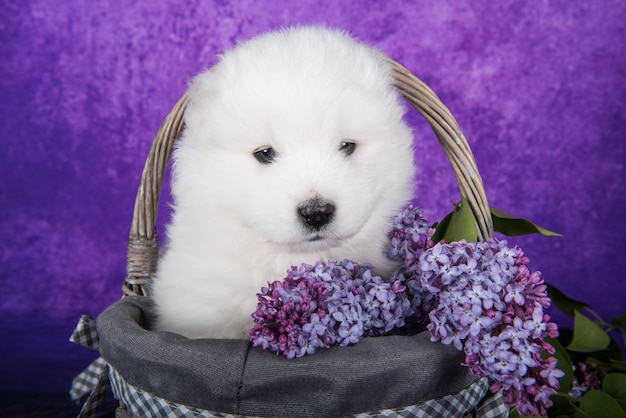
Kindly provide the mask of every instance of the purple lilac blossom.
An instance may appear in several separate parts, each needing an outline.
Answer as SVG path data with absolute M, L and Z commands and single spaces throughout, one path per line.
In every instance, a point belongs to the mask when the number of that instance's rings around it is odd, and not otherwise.
M 259 292 L 257 310 L 252 314 L 255 324 L 250 333 L 252 344 L 284 355 L 289 359 L 315 353 L 318 349 L 338 345 L 343 346 L 357 343 L 363 336 L 378 336 L 404 326 L 404 318 L 411 315 L 412 311 L 405 287 L 398 281 L 392 283 L 386 282 L 380 277 L 372 274 L 371 267 L 346 260 L 340 262 L 330 261 L 326 263 L 320 261 L 313 265 L 303 264 L 299 267 L 292 267 L 284 280 L 271 282 Z
M 398 281 L 407 287 L 413 314 L 405 320 L 411 325 L 419 327 L 425 325 L 428 321 L 428 312 L 434 308 L 434 292 L 422 287 L 419 278 L 419 269 L 418 260 L 424 250 L 434 245 L 431 239 L 435 231 L 424 217 L 420 209 L 409 204 L 394 218 L 388 233 L 391 243 L 390 247 L 386 254 L 391 259 L 402 261 L 402 266 L 392 274 L 390 281 Z
M 601 390 L 603 378 L 609 373 L 594 363 L 579 362 L 573 366 L 574 375 L 574 379 L 568 395 L 578 398 L 582 398 L 583 395 L 590 390 Z
M 448 244 L 442 242 L 424 250 L 419 257 L 419 270 L 412 269 L 408 280 L 419 280 L 423 289 L 429 290 L 434 296 L 434 308 L 429 311 L 430 323 L 426 326 L 431 333 L 431 340 L 453 345 L 466 353 L 465 364 L 473 375 L 489 377 L 492 391 L 502 390 L 508 406 L 515 406 L 522 415 L 546 415 L 546 410 L 552 403 L 549 399 L 559 387 L 558 379 L 565 374 L 557 368 L 555 357 L 542 358 L 542 351 L 553 354 L 555 349 L 544 341 L 545 337 L 555 338 L 558 334 L 557 327 L 543 311 L 551 304 L 540 272 L 531 272 L 528 268 L 528 259 L 518 247 L 508 248 L 505 241 L 491 240 L 477 243 L 461 241 Z M 414 286 L 407 285 L 409 292 Z

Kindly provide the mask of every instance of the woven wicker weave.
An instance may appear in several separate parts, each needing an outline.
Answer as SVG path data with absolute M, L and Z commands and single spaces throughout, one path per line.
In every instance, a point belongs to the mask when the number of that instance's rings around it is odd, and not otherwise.
M 136 199 L 127 252 L 127 274 L 123 289 L 125 295 L 149 295 L 150 278 L 156 271 L 159 247 L 156 231 L 156 220 L 160 194 L 164 176 L 175 141 L 180 137 L 184 126 L 183 116 L 188 99 L 185 94 L 177 103 L 163 122 L 154 140 L 145 165 Z M 458 183 L 462 197 L 467 200 L 477 224 L 479 240 L 484 240 L 494 235 L 490 212 L 481 177 L 478 171 L 475 160 L 466 139 L 452 114 L 431 89 L 404 67 L 391 59 L 387 58 L 392 65 L 395 84 L 399 91 L 427 120 L 438 138 L 450 161 Z

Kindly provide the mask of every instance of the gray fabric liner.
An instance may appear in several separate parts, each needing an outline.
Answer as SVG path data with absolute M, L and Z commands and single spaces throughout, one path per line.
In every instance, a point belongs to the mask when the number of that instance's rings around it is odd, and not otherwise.
M 364 339 L 354 346 L 324 349 L 311 356 L 290 360 L 253 346 L 244 340 L 191 340 L 173 333 L 149 331 L 149 325 L 154 318 L 152 300 L 144 297 L 127 297 L 110 307 L 97 318 L 101 355 L 131 384 L 157 396 L 181 404 L 224 413 L 253 416 L 300 416 L 325 417 L 349 415 L 367 411 L 393 408 L 410 405 L 460 391 L 476 380 L 461 364 L 464 355 L 453 347 L 429 342 L 428 332 L 412 336 L 390 336 Z

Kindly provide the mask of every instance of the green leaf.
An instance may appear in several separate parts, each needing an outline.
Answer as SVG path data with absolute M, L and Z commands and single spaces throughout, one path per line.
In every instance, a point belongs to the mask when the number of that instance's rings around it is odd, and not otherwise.
M 562 416 L 569 417 L 574 416 L 578 408 L 572 401 L 568 394 L 556 393 L 551 396 L 550 399 L 554 404 L 549 408 L 547 412 L 549 417 L 555 417 L 559 418 Z
M 573 417 L 610 418 L 626 418 L 626 413 L 615 399 L 608 394 L 597 390 L 591 390 L 582 397 L 580 404 L 580 409 Z
M 568 328 L 563 327 L 559 327 L 558 332 L 559 330 L 559 334 L 557 338 L 562 345 L 566 347 L 570 344 L 573 338 L 573 330 Z
M 554 356 L 557 360 L 557 368 L 563 371 L 566 375 L 559 379 L 559 392 L 564 393 L 568 393 L 571 388 L 573 377 L 573 369 L 571 360 L 565 348 L 557 339 L 546 337 L 544 340 L 555 348 L 555 352 Z M 547 354 L 545 351 L 541 354 Z
M 544 416 L 538 415 L 536 416 L 522 415 L 518 412 L 516 408 L 511 408 L 509 412 L 509 418 L 545 418 Z
M 471 242 L 478 241 L 478 232 L 476 222 L 472 212 L 466 199 L 463 200 L 455 205 L 455 210 L 450 214 L 450 218 L 447 227 L 444 231 L 442 237 L 445 242 L 449 243 L 464 240 Z
M 604 331 L 594 322 L 579 312 L 575 310 L 574 321 L 574 333 L 572 341 L 566 348 L 571 351 L 587 353 L 599 351 L 606 349 L 609 345 L 610 341 L 610 336 Z
M 435 231 L 435 232 L 432 237 L 432 242 L 436 243 L 443 239 L 444 234 L 447 229 L 449 226 L 451 217 L 452 217 L 453 212 L 452 212 L 448 214 L 442 219 L 442 221 L 434 225 Z
M 494 230 L 502 233 L 508 236 L 516 236 L 537 233 L 547 236 L 561 236 L 563 235 L 543 228 L 525 219 L 516 217 L 499 210 L 490 207 L 493 222 Z
M 608 363 L 612 370 L 619 373 L 626 374 L 626 361 L 622 360 L 609 359 Z
M 546 283 L 548 294 L 551 299 L 553 304 L 562 312 L 570 316 L 574 316 L 574 311 L 581 311 L 589 305 L 581 301 L 576 300 L 565 295 L 562 291 L 555 287 L 551 285 Z
M 601 362 L 609 362 L 613 359 L 614 360 L 621 360 L 623 357 L 621 349 L 619 345 L 609 333 L 610 342 L 607 349 L 593 353 L 593 358 Z
M 602 383 L 602 387 L 603 391 L 610 395 L 618 402 L 622 409 L 626 411 L 626 375 L 619 373 L 610 373 L 603 379 Z

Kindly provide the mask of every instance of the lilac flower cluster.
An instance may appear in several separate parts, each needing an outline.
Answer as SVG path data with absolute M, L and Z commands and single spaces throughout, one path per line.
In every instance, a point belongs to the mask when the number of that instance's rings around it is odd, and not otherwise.
M 542 357 L 542 351 L 552 355 L 556 352 L 543 338 L 558 336 L 557 327 L 543 311 L 551 304 L 540 272 L 530 272 L 527 259 L 518 247 L 508 248 L 505 241 L 435 243 L 431 240 L 434 232 L 418 208 L 409 205 L 395 218 L 389 231 L 390 246 L 386 256 L 403 262 L 401 266 L 387 281 L 373 275 L 369 266 L 361 266 L 348 260 L 293 267 L 284 280 L 271 283 L 258 294 L 259 304 L 253 316 L 256 325 L 250 332 L 253 344 L 292 358 L 314 353 L 318 348 L 357 343 L 363 336 L 382 335 L 403 327 L 405 331 L 415 324 L 427 327 L 431 334 L 431 340 L 453 345 L 466 353 L 465 364 L 474 375 L 488 377 L 492 382 L 491 391 L 502 390 L 507 405 L 516 407 L 522 415 L 544 415 L 564 373 L 556 367 L 556 359 L 550 356 Z
M 556 368 L 555 357 L 541 358 L 542 350 L 554 355 L 554 348 L 544 341 L 544 336 L 555 337 L 559 334 L 556 326 L 543 311 L 551 304 L 539 272 L 529 272 L 527 259 L 519 248 L 508 248 L 505 241 L 438 243 L 432 241 L 434 230 L 429 227 L 420 210 L 410 205 L 395 218 L 390 232 L 391 246 L 387 256 L 405 261 L 403 267 L 392 275 L 392 280 L 398 280 L 406 286 L 413 312 L 412 318 L 406 318 L 407 322 L 427 323 L 427 328 L 431 333 L 431 340 L 453 345 L 466 353 L 465 364 L 475 376 L 488 376 L 493 383 L 490 389 L 495 392 L 502 389 L 507 404 L 517 406 L 519 413 L 533 415 L 544 414 L 551 403 L 549 398 L 559 387 L 558 379 L 565 374 Z
M 403 260 L 406 267 L 409 268 L 418 260 L 420 254 L 427 248 L 431 247 L 433 244 L 430 239 L 435 231 L 424 217 L 422 212 L 419 208 L 409 205 L 402 210 L 403 211 L 394 218 L 388 233 L 390 240 L 390 247 L 386 254 L 389 258 L 394 259 Z
M 404 326 L 404 318 L 412 313 L 405 287 L 398 281 L 388 283 L 378 276 L 373 275 L 370 266 L 357 264 L 348 260 L 341 262 L 317 262 L 314 266 L 303 264 L 299 267 L 292 267 L 284 280 L 271 282 L 259 292 L 257 310 L 252 314 L 255 324 L 250 333 L 252 344 L 285 355 L 288 359 L 315 353 L 317 349 L 338 345 L 344 346 L 356 343 L 364 336 L 377 336 Z
M 388 233 L 391 243 L 390 247 L 386 254 L 391 259 L 397 259 L 403 262 L 402 266 L 392 274 L 391 281 L 399 281 L 406 286 L 411 304 L 412 315 L 406 319 L 409 324 L 424 325 L 428 322 L 428 314 L 434 307 L 435 298 L 433 293 L 422 287 L 420 282 L 419 257 L 426 249 L 431 248 L 434 244 L 431 238 L 435 231 L 424 217 L 420 209 L 409 204 L 403 211 L 394 218 Z
M 554 348 L 544 341 L 545 337 L 558 337 L 556 324 L 549 322 L 549 317 L 543 310 L 551 305 L 540 272 L 531 272 L 528 268 L 528 258 L 523 256 L 521 249 L 507 247 L 506 242 L 493 239 L 485 242 L 469 243 L 462 241 L 448 244 L 439 243 L 424 251 L 419 258 L 419 278 L 421 286 L 435 296 L 435 307 L 429 313 L 430 322 L 427 327 L 431 334 L 431 340 L 453 345 L 466 353 L 465 364 L 474 375 L 489 377 L 492 382 L 491 390 L 495 392 L 502 389 L 507 405 L 516 406 L 521 415 L 545 415 L 547 407 L 552 404 L 549 399 L 559 386 L 558 379 L 565 374 L 556 367 L 556 359 L 552 357 L 542 358 L 542 350 L 554 355 Z
M 597 390 L 601 389 L 603 380 L 609 372 L 600 367 L 595 362 L 591 363 L 579 362 L 573 366 L 574 374 L 574 379 L 570 390 L 569 395 L 577 398 L 581 398 L 587 392 L 591 390 Z

